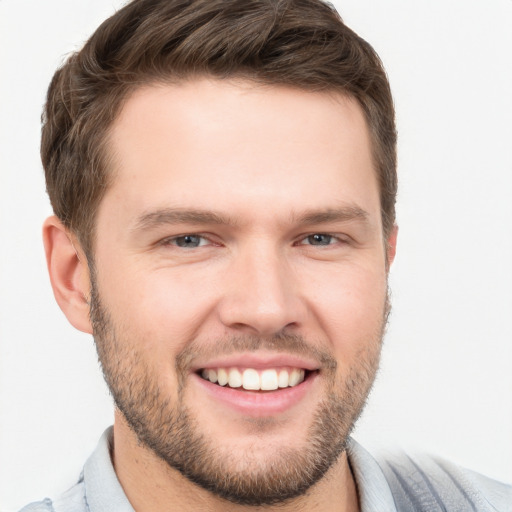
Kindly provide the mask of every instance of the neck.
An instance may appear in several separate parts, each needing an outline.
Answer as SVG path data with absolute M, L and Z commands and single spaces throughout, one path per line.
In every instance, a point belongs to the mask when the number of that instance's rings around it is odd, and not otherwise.
M 207 512 L 249 512 L 279 510 L 279 512 L 297 511 L 348 512 L 359 512 L 356 486 L 345 453 L 340 456 L 337 462 L 321 480 L 311 488 L 305 495 L 276 506 L 263 506 L 259 507 L 234 504 L 216 496 L 191 482 L 176 470 L 170 467 L 139 441 L 120 413 L 116 411 L 114 430 L 114 446 L 112 456 L 116 474 L 126 495 L 136 512 L 159 512 L 168 511 L 171 503 L 174 510 L 201 510 Z

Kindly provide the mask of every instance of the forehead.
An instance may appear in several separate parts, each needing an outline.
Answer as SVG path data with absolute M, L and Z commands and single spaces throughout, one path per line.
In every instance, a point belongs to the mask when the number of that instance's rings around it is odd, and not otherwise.
M 110 146 L 114 163 L 114 181 L 103 202 L 118 202 L 126 215 L 136 215 L 155 208 L 172 207 L 191 207 L 245 213 L 257 206 L 260 214 L 286 212 L 319 208 L 321 200 L 326 208 L 356 202 L 367 203 L 366 208 L 378 210 L 378 193 L 366 120 L 357 102 L 341 94 L 308 92 L 288 87 L 262 86 L 252 83 L 201 79 L 173 85 L 156 85 L 139 89 L 126 102 L 111 131 Z

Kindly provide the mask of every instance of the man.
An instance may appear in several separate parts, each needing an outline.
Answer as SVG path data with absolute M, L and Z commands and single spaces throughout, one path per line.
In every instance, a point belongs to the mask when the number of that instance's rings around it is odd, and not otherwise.
M 49 195 L 56 215 L 45 222 L 44 237 L 51 282 L 60 307 L 74 327 L 93 334 L 104 374 L 116 404 L 115 424 L 105 434 L 76 485 L 60 498 L 27 506 L 26 510 L 243 510 L 247 509 L 314 510 L 506 510 L 511 498 L 510 488 L 442 462 L 427 461 L 421 466 L 407 458 L 378 464 L 348 436 L 368 396 L 376 372 L 388 313 L 387 274 L 395 254 L 396 141 L 392 98 L 383 68 L 371 47 L 347 28 L 329 6 L 318 1 L 193 1 L 135 0 L 104 23 L 81 50 L 56 73 L 49 90 L 44 119 L 42 153 Z

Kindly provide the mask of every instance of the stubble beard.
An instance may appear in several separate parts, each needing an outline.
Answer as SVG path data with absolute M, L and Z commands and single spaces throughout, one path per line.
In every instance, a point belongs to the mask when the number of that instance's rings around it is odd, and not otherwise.
M 312 355 L 322 362 L 323 377 L 326 383 L 326 393 L 313 416 L 304 445 L 299 448 L 281 447 L 272 451 L 272 457 L 258 458 L 257 447 L 249 448 L 236 459 L 236 454 L 229 450 L 225 453 L 202 433 L 202 428 L 185 403 L 186 381 L 190 360 L 202 349 L 193 342 L 175 359 L 178 382 L 176 403 L 172 403 L 166 391 L 160 387 L 158 377 L 147 364 L 145 354 L 137 345 L 117 336 L 116 327 L 108 311 L 101 302 L 92 271 L 91 314 L 94 338 L 104 376 L 117 407 L 140 442 L 155 453 L 158 457 L 189 480 L 217 496 L 236 504 L 256 506 L 281 504 L 303 495 L 328 472 L 345 450 L 348 437 L 364 407 L 379 365 L 381 344 L 389 311 L 387 299 L 381 328 L 362 350 L 356 366 L 341 381 L 336 371 L 337 363 L 330 354 L 315 349 L 300 336 L 283 334 L 264 340 L 254 337 L 239 337 L 216 341 L 216 353 L 222 352 L 222 348 L 231 351 L 263 348 Z M 262 430 L 262 444 L 268 423 L 255 421 L 254 426 Z

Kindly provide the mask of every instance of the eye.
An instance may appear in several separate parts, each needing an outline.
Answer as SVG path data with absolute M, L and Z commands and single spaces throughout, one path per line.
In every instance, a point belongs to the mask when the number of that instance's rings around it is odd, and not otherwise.
M 165 244 L 169 245 L 173 245 L 182 248 L 195 248 L 206 245 L 210 242 L 207 239 L 199 235 L 187 234 L 165 240 Z
M 327 246 L 333 243 L 338 241 L 338 239 L 332 235 L 327 234 L 323 233 L 315 233 L 304 238 L 301 242 L 302 245 L 323 246 Z

